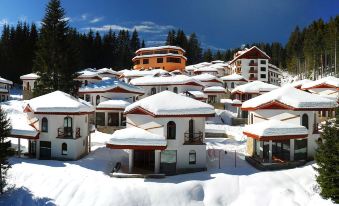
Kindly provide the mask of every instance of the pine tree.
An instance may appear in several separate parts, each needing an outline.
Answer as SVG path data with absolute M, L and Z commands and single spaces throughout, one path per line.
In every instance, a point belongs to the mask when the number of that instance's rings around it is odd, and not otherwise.
M 166 40 L 166 45 L 173 45 L 173 46 L 177 44 L 176 41 L 176 32 L 174 30 L 170 30 L 168 33 Z
M 138 34 L 138 33 L 135 29 L 132 34 L 130 45 L 131 51 L 134 52 L 138 50 L 139 48 L 140 50 L 140 40 Z
M 145 48 L 146 47 L 144 39 L 143 41 L 142 39 L 141 48 Z
M 211 49 L 206 49 L 208 50 L 204 52 L 203 56 L 203 60 L 206 62 L 211 62 L 213 59 L 213 55 Z
M 10 149 L 10 145 L 11 147 L 10 141 L 6 141 L 6 138 L 11 135 L 10 134 L 11 126 L 10 121 L 7 117 L 5 112 L 0 106 L 0 192 L 2 195 L 4 191 L 4 187 L 7 185 L 6 176 L 7 171 L 10 167 L 10 165 L 7 159 L 9 156 L 13 154 L 11 150 Z
M 339 173 L 338 175 L 339 167 L 339 110 L 338 107 L 336 111 L 337 117 L 336 115 L 335 121 L 328 121 L 324 127 L 322 135 L 321 134 L 322 141 L 319 142 L 319 147 L 316 153 L 315 158 L 318 166 L 314 167 L 318 174 L 316 178 L 321 190 L 320 193 L 321 196 L 326 199 L 330 198 L 334 202 L 338 204 L 339 202 Z
M 76 94 L 76 84 L 74 80 L 75 76 L 75 71 L 78 65 L 75 51 L 68 37 L 70 31 L 67 20 L 65 18 L 65 12 L 60 3 L 60 0 L 51 0 L 47 6 L 40 33 L 40 37 L 37 44 L 36 57 L 34 61 L 34 71 L 38 73 L 41 78 L 38 79 L 36 88 L 34 90 L 34 96 L 37 96 L 57 90 L 63 91 L 67 93 Z
M 202 59 L 202 50 L 200 46 L 200 44 L 197 37 L 195 33 L 192 33 L 189 37 L 188 41 L 188 45 L 186 50 L 187 62 L 188 65 L 200 63 Z

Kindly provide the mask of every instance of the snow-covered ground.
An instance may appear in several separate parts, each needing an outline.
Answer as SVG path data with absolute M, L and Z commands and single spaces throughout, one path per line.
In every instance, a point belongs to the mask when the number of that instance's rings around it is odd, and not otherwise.
M 216 138 L 207 139 L 208 157 L 208 171 L 196 173 L 172 176 L 162 179 L 116 178 L 110 177 L 109 173 L 117 161 L 121 161 L 123 165 L 128 162 L 127 152 L 123 150 L 112 150 L 105 147 L 105 142 L 109 140 L 110 136 L 96 131 L 92 136 L 92 152 L 81 160 L 75 161 L 61 161 L 18 158 L 14 157 L 9 159 L 13 166 L 8 172 L 9 191 L 5 195 L 0 197 L 0 205 L 28 206 L 35 205 L 79 205 L 83 206 L 90 205 L 216 205 L 248 205 L 269 206 L 282 205 L 319 206 L 334 205 L 329 201 L 323 200 L 316 191 L 315 173 L 311 164 L 295 169 L 267 172 L 262 172 L 253 168 L 244 160 L 246 141 L 239 137 L 234 139 Z M 225 125 L 208 125 L 209 129 L 218 128 L 236 136 L 242 134 L 242 127 L 233 127 Z M 219 149 L 221 153 L 221 161 L 219 170 L 218 153 L 210 149 Z

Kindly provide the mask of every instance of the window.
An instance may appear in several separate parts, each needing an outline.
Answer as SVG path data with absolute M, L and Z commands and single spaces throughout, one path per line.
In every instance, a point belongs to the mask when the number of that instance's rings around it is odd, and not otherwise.
M 216 96 L 214 95 L 209 95 L 208 98 L 208 103 L 215 103 L 216 101 Z
M 44 132 L 48 132 L 48 121 L 46 117 L 43 117 L 42 120 L 41 131 Z
M 165 54 L 169 52 L 166 50 L 158 50 L 160 51 L 155 51 L 154 54 Z
M 176 54 L 180 53 L 176 50 L 169 50 L 169 53 Z
M 90 102 L 90 95 L 86 94 L 85 97 L 85 101 Z
M 135 63 L 135 65 L 139 65 L 140 64 L 140 60 L 136 60 Z
M 96 97 L 96 104 L 97 106 L 100 102 L 100 96 L 98 94 Z
M 64 136 L 67 137 L 72 137 L 72 118 L 70 117 L 65 117 L 64 120 Z
M 262 63 L 260 64 L 266 64 L 266 61 L 264 60 L 259 61 Z
M 31 90 L 29 82 L 27 82 L 26 86 L 26 90 L 30 91 Z
M 62 155 L 67 155 L 67 144 L 66 143 L 62 143 Z
M 108 126 L 119 126 L 119 113 L 108 113 Z
M 261 74 L 260 77 L 262 78 L 266 78 L 266 74 Z
M 307 138 L 303 138 L 305 139 L 295 139 L 294 142 L 294 160 L 306 160 L 307 158 Z
M 126 126 L 126 117 L 122 112 L 121 115 L 121 126 Z
M 103 112 L 96 112 L 96 125 L 103 126 L 105 126 L 105 113 Z
M 151 95 L 152 95 L 156 94 L 156 88 L 152 87 L 154 88 L 151 88 Z
M 168 57 L 167 60 L 167 62 L 176 63 L 181 63 L 181 59 L 180 58 Z
M 266 71 L 266 67 L 261 67 L 260 71 L 261 70 L 262 71 Z
M 234 88 L 234 82 L 231 82 L 231 88 Z
M 149 64 L 149 59 L 143 59 L 143 64 Z
M 86 81 L 84 83 L 86 87 L 88 84 L 88 80 L 84 80 Z
M 163 63 L 163 58 L 157 58 L 157 63 Z
M 175 122 L 171 121 L 167 123 L 167 139 L 175 139 L 176 137 L 176 126 Z
M 305 128 L 309 129 L 309 124 L 308 115 L 307 114 L 303 114 L 302 119 L 302 126 L 307 127 Z
M 174 87 L 173 90 L 174 93 L 178 93 L 178 88 L 176 87 Z
M 194 150 L 190 150 L 189 155 L 189 164 L 196 164 L 196 152 Z

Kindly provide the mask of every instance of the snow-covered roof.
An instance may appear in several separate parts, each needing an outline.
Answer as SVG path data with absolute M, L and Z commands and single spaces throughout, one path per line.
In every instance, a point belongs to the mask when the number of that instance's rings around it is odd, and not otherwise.
M 234 100 L 230 99 L 220 99 L 220 103 L 227 104 L 233 104 L 240 105 L 243 103 L 241 101 L 237 99 L 232 99 Z
M 175 75 L 173 76 L 158 76 L 160 77 L 152 76 L 148 76 L 137 78 L 131 80 L 130 83 L 137 86 L 157 85 L 169 85 L 184 84 L 193 83 L 199 86 L 203 86 L 203 84 L 199 81 L 191 77 L 184 75 Z
M 213 75 L 206 73 L 204 73 L 199 75 L 193 76 L 191 77 L 202 82 L 215 81 L 217 81 L 222 83 L 222 81 L 220 79 Z
M 231 59 L 230 65 L 231 64 L 241 57 L 245 54 L 253 50 L 256 50 L 263 54 L 267 59 L 270 59 L 270 57 L 263 51 L 257 47 L 255 46 L 251 47 L 250 49 L 246 48 L 244 50 L 240 51 L 237 52 L 235 57 L 232 61 Z
M 134 53 L 138 53 L 142 51 L 148 51 L 155 50 L 170 49 L 180 50 L 184 52 L 186 51 L 180 47 L 177 46 L 173 46 L 167 45 L 165 46 L 149 47 L 139 49 Z
M 204 92 L 200 91 L 186 91 L 185 93 L 181 93 L 181 95 L 187 96 L 186 92 L 194 97 L 194 98 L 199 99 L 207 99 L 208 97 Z
M 167 146 L 167 141 L 165 137 L 157 134 L 152 133 L 146 130 L 136 127 L 128 127 L 128 128 L 117 130 L 113 133 L 111 139 L 106 144 L 113 145 L 136 146 Z
M 13 82 L 4 78 L 0 77 L 0 83 L 7 84 L 11 84 L 12 86 Z
M 77 73 L 79 74 L 77 78 L 75 79 L 92 78 L 96 78 L 101 79 L 98 73 L 99 72 L 94 69 L 88 68 L 90 69 L 86 69 L 79 72 Z
M 338 89 L 339 89 L 339 78 L 333 77 L 334 76 L 329 76 L 318 80 L 303 84 L 301 88 L 306 90 L 307 89 L 311 89 L 318 86 L 323 85 L 328 85 L 330 87 L 334 87 Z M 323 86 L 322 88 L 324 88 Z
M 153 76 L 157 74 L 164 74 L 169 73 L 165 70 L 161 69 L 154 69 L 150 70 L 125 70 L 122 75 L 124 77 L 138 77 L 149 76 Z
M 226 63 L 224 61 L 220 60 L 215 60 L 210 63 L 216 64 L 214 63 Z
M 221 92 L 226 93 L 226 89 L 220 86 L 213 86 L 209 87 L 206 87 L 204 90 L 204 92 L 208 93 L 211 92 L 211 93 L 216 92 Z
M 301 80 L 295 81 L 289 84 L 292 86 L 298 88 L 302 87 L 303 85 L 314 81 L 307 79 L 303 79 Z
M 197 100 L 168 91 L 164 91 L 145 98 L 134 103 L 126 107 L 125 113 L 129 113 L 135 109 L 142 108 L 140 109 L 145 110 L 155 116 L 169 116 L 173 115 L 178 116 L 200 115 L 207 116 L 215 114 L 214 107 L 210 105 Z
M 218 72 L 218 69 L 220 69 L 212 66 L 212 65 L 210 66 L 203 67 L 197 68 L 193 71 L 195 72 Z
M 20 79 L 23 80 L 35 80 L 39 78 L 40 76 L 35 73 L 31 73 L 29 74 L 28 74 L 20 76 Z
M 98 109 L 103 108 L 120 109 L 125 109 L 128 105 L 132 104 L 128 102 L 123 100 L 108 100 L 106 101 L 100 102 L 97 106 Z
M 247 82 L 247 80 L 241 75 L 234 73 L 233 74 L 222 77 L 220 79 L 224 81 L 243 81 Z
M 166 57 L 164 56 L 179 57 L 184 58 L 186 60 L 188 59 L 184 56 L 180 54 L 167 53 L 165 54 L 155 54 L 141 55 L 133 57 L 132 61 L 133 60 L 141 58 L 145 58 L 156 57 Z
M 37 112 L 58 113 L 72 113 L 93 112 L 94 110 L 93 106 L 81 99 L 76 98 L 66 93 L 60 91 L 56 91 L 51 93 L 40 96 L 29 100 L 27 105 L 29 109 L 33 110 L 33 112 Z
M 111 69 L 107 68 L 103 68 L 96 71 L 100 74 L 105 73 L 109 73 L 115 75 L 117 74 L 117 72 Z
M 85 86 L 80 87 L 79 90 L 80 93 L 93 92 L 103 92 L 117 88 L 119 88 L 138 94 L 144 94 L 144 90 L 143 89 L 130 84 L 126 83 L 115 78 L 114 78 L 107 77 L 102 80 L 97 82 L 90 83 Z
M 278 86 L 274 85 L 259 81 L 254 81 L 235 87 L 232 91 L 232 93 L 238 92 L 245 93 L 255 93 L 268 92 L 273 90 L 279 88 Z
M 254 109 L 266 104 L 273 102 L 278 102 L 283 104 L 289 107 L 293 107 L 290 109 L 315 109 L 334 108 L 337 106 L 337 102 L 318 96 L 320 95 L 313 94 L 300 90 L 288 85 L 285 86 L 272 91 L 253 98 L 249 100 L 244 102 L 241 109 Z
M 303 126 L 297 124 L 293 124 L 278 120 L 272 119 L 270 120 L 264 121 L 257 123 L 245 126 L 244 131 L 243 129 L 244 134 L 248 133 L 260 137 L 264 137 L 283 136 L 304 135 L 308 135 L 308 130 Z

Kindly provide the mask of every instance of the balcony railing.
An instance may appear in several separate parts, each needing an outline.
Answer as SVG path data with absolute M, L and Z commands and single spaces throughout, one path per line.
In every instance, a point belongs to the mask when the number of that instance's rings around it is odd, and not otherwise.
M 68 139 L 73 139 L 73 131 L 72 128 L 58 128 L 58 134 L 57 138 Z M 74 139 L 77 139 L 81 137 L 80 130 L 80 128 L 76 128 L 75 133 L 75 137 Z
M 184 144 L 188 144 L 188 145 L 192 144 L 193 145 L 197 145 L 204 144 L 203 141 L 203 134 L 202 132 L 198 132 L 194 133 L 187 132 L 185 133 L 184 134 L 184 138 L 185 136 L 184 140 L 185 140 Z

